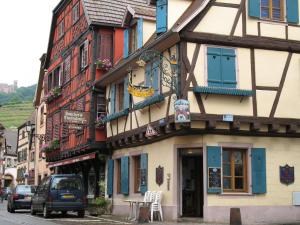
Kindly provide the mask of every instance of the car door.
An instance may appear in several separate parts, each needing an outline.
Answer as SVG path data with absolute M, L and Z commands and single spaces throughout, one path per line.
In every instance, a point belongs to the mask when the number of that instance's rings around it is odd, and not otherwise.
M 48 197 L 48 193 L 51 177 L 47 177 L 44 182 L 43 187 L 43 188 L 40 193 L 39 198 L 39 205 L 41 212 L 43 209 L 43 207 L 46 202 Z
M 34 210 L 38 210 L 38 197 L 41 186 L 40 184 L 36 189 L 34 195 L 32 197 L 32 206 Z

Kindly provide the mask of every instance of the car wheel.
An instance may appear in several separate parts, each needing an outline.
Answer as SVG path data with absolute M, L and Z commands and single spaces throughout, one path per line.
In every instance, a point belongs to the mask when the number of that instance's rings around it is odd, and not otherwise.
M 50 212 L 47 207 L 48 206 L 44 205 L 43 210 L 43 217 L 45 218 L 49 218 L 50 214 Z
M 10 208 L 7 204 L 7 211 L 10 212 Z
M 15 209 L 11 206 L 10 209 L 10 213 L 15 213 Z
M 61 213 L 64 217 L 65 215 L 66 217 L 67 211 L 61 211 Z
M 31 215 L 36 215 L 36 211 L 34 211 L 33 206 L 32 204 L 31 206 L 31 210 L 30 211 Z
M 85 214 L 85 211 L 84 210 L 80 210 L 79 212 L 78 210 L 78 217 L 80 218 L 84 218 Z

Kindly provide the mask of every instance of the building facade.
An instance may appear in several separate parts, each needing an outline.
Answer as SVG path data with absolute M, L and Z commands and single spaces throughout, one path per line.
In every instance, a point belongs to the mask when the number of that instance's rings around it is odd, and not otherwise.
M 107 193 L 113 200 L 113 214 L 127 214 L 130 206 L 123 200 L 135 198 L 142 200 L 144 191 L 163 191 L 163 207 L 164 219 L 175 220 L 181 217 L 202 217 L 204 221 L 215 222 L 229 221 L 230 208 L 240 208 L 243 222 L 291 222 L 300 221 L 299 196 L 299 178 L 300 110 L 298 99 L 300 92 L 299 62 L 300 58 L 299 17 L 299 1 L 286 1 L 276 5 L 268 1 L 253 0 L 217 1 L 202 0 L 198 1 L 158 0 L 149 3 L 156 5 L 156 30 L 140 51 L 127 51 L 135 37 L 125 34 L 133 29 L 131 22 L 124 34 L 124 60 L 116 65 L 97 82 L 96 88 L 106 87 L 107 115 L 102 121 L 106 126 L 108 148 L 113 152 L 107 168 Z

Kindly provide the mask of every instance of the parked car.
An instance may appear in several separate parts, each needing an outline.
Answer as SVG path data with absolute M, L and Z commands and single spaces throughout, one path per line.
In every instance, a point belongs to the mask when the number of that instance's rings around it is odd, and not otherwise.
M 44 179 L 38 187 L 32 199 L 31 210 L 31 214 L 33 215 L 37 213 L 43 213 L 44 218 L 49 217 L 52 211 L 59 211 L 65 214 L 69 211 L 74 211 L 78 213 L 78 217 L 84 217 L 85 213 L 86 203 L 86 197 L 84 191 L 82 177 L 78 175 L 72 174 L 55 174 L 57 175 L 52 175 Z
M 10 187 L 6 187 L 4 190 L 4 199 L 7 200 L 9 195 L 11 194 L 12 190 Z
M 29 185 L 17 185 L 13 190 L 11 194 L 8 196 L 7 211 L 11 213 L 14 213 L 16 209 L 30 209 L 31 207 L 31 199 L 34 193 L 34 189 L 33 186 Z

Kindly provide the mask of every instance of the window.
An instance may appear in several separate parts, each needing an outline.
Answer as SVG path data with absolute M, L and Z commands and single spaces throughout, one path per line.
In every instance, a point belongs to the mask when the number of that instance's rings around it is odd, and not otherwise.
M 103 93 L 98 93 L 97 96 L 97 118 L 99 118 L 105 115 L 106 109 L 106 103 L 105 94 Z
M 72 10 L 72 23 L 75 24 L 79 19 L 79 3 L 80 2 L 76 3 Z
M 208 47 L 207 50 L 207 65 L 208 81 L 207 79 L 208 86 L 216 87 L 235 88 L 236 88 L 237 84 L 236 79 L 236 56 L 235 49 L 226 48 L 222 48 Z
M 129 108 L 130 106 L 130 99 L 129 94 L 127 89 L 128 83 L 128 77 L 125 78 L 125 79 L 120 82 L 116 84 L 111 84 L 110 91 L 110 114 L 123 111 L 124 110 Z
M 62 65 L 59 66 L 55 69 L 53 75 L 54 73 L 53 82 L 53 87 L 57 87 L 61 86 L 62 76 Z
M 108 30 L 106 31 L 101 31 L 100 35 L 98 41 L 99 39 L 98 47 L 99 45 L 98 53 L 98 57 L 100 60 L 109 59 L 111 63 L 113 60 L 113 32 Z
M 58 39 L 60 39 L 64 34 L 64 21 L 62 20 L 58 25 Z
M 223 191 L 226 192 L 230 191 L 231 192 L 246 192 L 247 190 L 247 157 L 246 155 L 247 151 L 242 149 L 229 149 L 225 148 L 224 150 L 223 148 L 223 156 L 222 160 L 223 166 Z
M 117 177 L 116 187 L 117 193 L 120 194 L 121 192 L 121 159 L 117 159 L 116 162 L 116 179 Z
M 40 112 L 40 125 L 43 125 L 44 123 L 44 106 L 42 106 Z
M 63 75 L 63 79 L 62 83 L 64 84 L 70 81 L 71 73 L 71 55 L 70 55 L 65 58 L 67 59 L 65 59 L 63 64 L 64 68 Z
M 273 20 L 282 21 L 284 18 L 283 11 L 284 5 L 284 1 L 282 0 L 261 0 L 261 18 Z
M 88 64 L 88 40 L 86 40 L 80 47 L 80 70 L 83 70 Z
M 129 54 L 130 54 L 136 51 L 137 49 L 137 24 L 134 24 L 129 30 Z
M 124 56 L 125 58 L 129 56 L 127 55 L 134 53 L 135 51 L 143 46 L 143 19 L 141 18 L 136 21 L 133 21 L 131 24 L 130 28 L 126 29 L 124 32 Z
M 138 156 L 134 156 L 133 158 L 134 174 L 134 193 L 140 193 L 141 176 L 141 157 L 140 155 Z
M 53 76 L 51 72 L 48 76 L 48 90 L 49 92 L 52 88 L 52 82 Z

